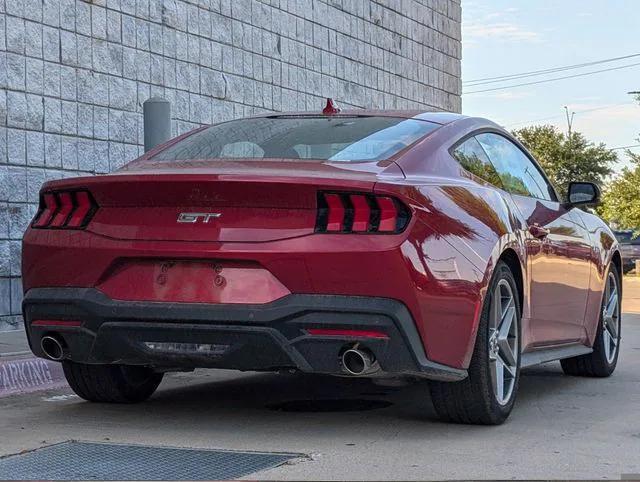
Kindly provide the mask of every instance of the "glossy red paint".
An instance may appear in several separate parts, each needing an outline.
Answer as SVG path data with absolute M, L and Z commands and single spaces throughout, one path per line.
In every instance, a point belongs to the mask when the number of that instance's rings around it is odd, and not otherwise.
M 115 300 L 191 303 L 225 303 L 236 304 L 240 303 L 253 304 L 267 303 L 289 295 L 290 291 L 275 278 L 273 274 L 261 267 L 257 263 L 247 262 L 229 262 L 213 260 L 203 261 L 131 259 L 121 261 L 112 266 L 103 281 L 96 284 L 97 288 Z
M 25 293 L 39 287 L 96 287 L 114 299 L 167 302 L 264 303 L 292 294 L 326 294 L 389 298 L 404 303 L 414 321 L 429 360 L 451 367 L 467 368 L 472 354 L 478 323 L 478 314 L 497 261 L 508 258 L 521 282 L 523 349 L 527 351 L 574 341 L 588 345 L 594 341 L 606 270 L 619 248 L 609 229 L 596 216 L 555 202 L 544 202 L 510 194 L 489 185 L 463 170 L 448 150 L 465 135 L 488 129 L 510 135 L 489 121 L 443 113 L 356 111 L 358 116 L 369 114 L 420 118 L 443 125 L 386 161 L 354 163 L 296 162 L 279 159 L 252 161 L 235 160 L 153 161 L 152 155 L 177 141 L 173 140 L 110 175 L 47 182 L 43 190 L 87 189 L 100 207 L 86 229 L 77 231 L 27 229 L 23 246 L 23 281 Z M 314 233 L 319 191 L 376 194 L 382 201 L 381 227 L 395 226 L 394 198 L 408 206 L 412 217 L 406 229 L 400 234 L 348 234 Z M 176 222 L 183 212 L 222 214 L 210 223 L 195 222 L 186 226 Z M 337 229 L 342 221 L 337 203 L 329 223 Z M 540 238 L 530 234 L 532 225 L 549 232 Z M 222 286 L 215 286 L 218 274 L 225 278 Z M 168 274 L 160 284 L 164 265 Z M 362 204 L 356 195 L 352 204 Z M 214 270 L 222 265 L 224 275 Z M 347 111 L 335 115 L 354 115 Z

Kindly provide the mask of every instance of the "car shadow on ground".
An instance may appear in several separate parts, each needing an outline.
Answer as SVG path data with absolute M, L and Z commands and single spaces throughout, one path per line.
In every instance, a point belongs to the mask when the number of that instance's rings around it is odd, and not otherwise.
M 106 410 L 113 416 L 115 411 L 120 414 L 117 418 L 124 423 L 131 419 L 146 421 L 151 425 L 161 422 L 165 426 L 188 426 L 196 424 L 224 429 L 238 430 L 256 424 L 271 427 L 284 424 L 291 430 L 342 430 L 356 425 L 363 431 L 363 421 L 374 431 L 382 425 L 420 421 L 431 423 L 439 423 L 431 402 L 427 382 L 416 382 L 390 386 L 383 386 L 368 379 L 341 378 L 299 374 L 243 374 L 225 371 L 223 377 L 215 371 L 201 371 L 196 374 L 183 374 L 167 377 L 160 390 L 146 403 L 135 405 L 106 405 L 80 402 L 58 407 L 74 411 L 74 417 L 99 417 Z M 556 362 L 523 370 L 517 402 L 516 411 L 525 410 L 528 405 L 537 405 L 546 398 L 570 391 L 584 379 L 565 376 Z

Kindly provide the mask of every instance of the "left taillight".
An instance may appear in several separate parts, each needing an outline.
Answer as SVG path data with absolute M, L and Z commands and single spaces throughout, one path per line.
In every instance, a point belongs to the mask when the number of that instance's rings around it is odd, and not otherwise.
M 40 199 L 39 208 L 32 224 L 32 228 L 49 229 L 81 229 L 85 228 L 99 207 L 88 190 L 61 190 L 59 191 L 45 191 L 40 194 Z
M 404 231 L 411 217 L 409 208 L 398 199 L 388 196 L 365 193 L 331 192 L 318 192 L 318 208 L 315 232 L 319 233 L 370 234 L 396 234 Z

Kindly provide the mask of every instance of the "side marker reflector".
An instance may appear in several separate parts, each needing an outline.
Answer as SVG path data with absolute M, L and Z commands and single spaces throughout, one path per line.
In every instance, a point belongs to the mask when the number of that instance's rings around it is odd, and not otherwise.
M 31 323 L 32 326 L 45 326 L 74 327 L 78 327 L 82 326 L 82 322 L 78 320 L 36 320 Z

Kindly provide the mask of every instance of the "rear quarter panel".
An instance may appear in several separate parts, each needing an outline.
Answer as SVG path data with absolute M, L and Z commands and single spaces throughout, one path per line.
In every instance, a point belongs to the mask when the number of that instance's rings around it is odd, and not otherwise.
M 601 218 L 594 214 L 580 210 L 576 210 L 588 233 L 592 246 L 591 273 L 589 287 L 589 292 L 585 316 L 585 327 L 590 345 L 594 342 L 600 317 L 600 310 L 604 288 L 605 277 L 607 274 L 609 265 L 612 261 L 614 254 L 620 250 L 619 244 L 611 230 Z
M 376 184 L 376 192 L 396 193 L 409 202 L 416 218 L 411 233 L 401 248 L 415 287 L 412 311 L 417 315 L 429 359 L 436 361 L 446 360 L 458 366 L 468 367 L 472 353 L 478 326 L 478 318 L 495 265 L 505 250 L 512 249 L 522 261 L 525 255 L 519 229 L 520 224 L 509 201 L 500 191 L 469 180 L 448 178 L 410 179 L 395 185 Z M 523 313 L 529 312 L 525 297 Z M 521 272 L 526 272 L 521 261 Z

